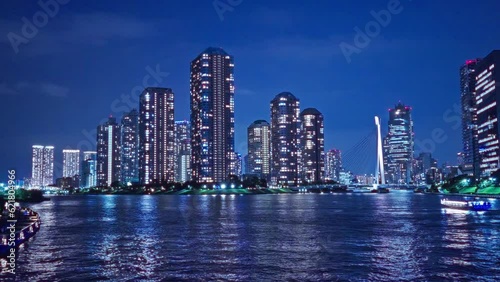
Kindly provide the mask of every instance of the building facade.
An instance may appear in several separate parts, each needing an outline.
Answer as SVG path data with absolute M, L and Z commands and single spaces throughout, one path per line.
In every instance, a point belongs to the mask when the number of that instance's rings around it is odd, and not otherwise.
M 411 115 L 412 108 L 399 103 L 392 109 L 389 109 L 388 134 L 384 141 L 384 162 L 386 166 L 386 181 L 391 184 L 408 184 L 412 182 L 412 168 L 414 148 L 414 138 L 413 123 Z
M 80 150 L 64 149 L 63 150 L 63 177 L 73 177 L 76 175 L 80 175 Z
M 121 181 L 121 172 L 120 167 L 121 163 L 120 158 L 120 140 L 121 142 L 120 133 L 120 125 L 116 122 L 116 118 L 110 117 L 107 122 L 98 126 L 97 131 L 97 186 L 111 186 L 113 182 Z
M 123 115 L 121 122 L 121 170 L 122 175 L 121 178 L 123 183 L 135 183 L 139 182 L 139 112 L 135 109 Z
M 275 97 L 270 103 L 271 113 L 271 184 L 274 186 L 293 186 L 298 184 L 299 178 L 298 173 L 299 163 L 299 153 L 298 142 L 300 131 L 300 122 L 299 118 L 300 110 L 300 102 L 291 92 L 282 92 Z
M 339 182 L 340 180 L 340 173 L 342 169 L 342 155 L 340 150 L 336 149 L 331 149 L 333 150 L 329 150 L 326 154 L 325 161 L 325 180 L 331 180 Z
M 270 132 L 271 126 L 266 120 L 256 120 L 247 128 L 248 144 L 248 153 L 246 163 L 246 174 L 250 174 L 258 176 L 259 178 L 269 180 L 271 160 L 270 144 L 271 138 Z
M 32 148 L 32 172 L 31 187 L 37 188 L 44 187 L 49 185 L 54 184 L 54 146 L 49 146 L 33 145 Z
M 176 121 L 175 124 L 175 182 L 185 182 L 191 180 L 191 127 L 189 121 Z
M 426 174 L 431 168 L 433 164 L 433 161 L 431 153 L 427 152 L 423 152 L 418 155 L 419 156 L 414 157 L 413 162 L 413 166 L 412 170 L 413 176 L 413 182 L 416 184 L 425 184 L 426 182 Z
M 232 176 L 236 176 L 237 178 L 241 178 L 242 174 L 243 160 L 242 155 L 236 152 L 233 152 L 231 155 L 230 171 L 230 175 Z
M 474 175 L 479 176 L 479 160 L 478 155 L 477 122 L 476 97 L 475 83 L 476 79 L 476 69 L 477 65 L 480 61 L 480 59 L 475 59 L 473 60 L 467 60 L 464 65 L 461 66 L 460 71 L 461 110 L 462 128 L 463 154 L 463 166 L 464 172 L 470 175 Z
M 301 112 L 300 117 L 301 126 L 300 129 L 299 149 L 301 158 L 300 165 L 300 174 L 302 181 L 309 183 L 319 183 L 323 181 L 325 172 L 324 157 L 325 157 L 324 148 L 324 119 L 322 114 L 315 108 L 307 108 Z
M 498 68 L 500 64 L 500 50 L 495 50 L 479 62 L 475 68 L 475 84 L 477 124 L 478 154 L 479 154 L 480 176 L 489 176 L 498 169 L 500 160 L 499 133 L 498 113 L 500 109 L 499 105 L 500 99 L 500 89 L 499 85 L 500 79 L 500 72 Z
M 84 151 L 83 153 L 82 172 L 81 183 L 81 187 L 86 188 L 94 187 L 97 186 L 97 152 L 95 151 Z
M 139 172 L 140 183 L 145 184 L 167 182 L 174 182 L 175 172 L 175 132 L 174 109 L 174 94 L 171 88 L 146 88 L 141 95 L 140 100 L 140 111 L 139 134 L 140 145 Z
M 191 118 L 192 134 L 191 138 L 192 160 L 192 179 L 199 182 L 220 182 L 226 180 L 230 173 L 231 157 L 234 152 L 234 64 L 233 57 L 220 48 L 208 48 L 191 62 L 190 92 L 191 98 Z

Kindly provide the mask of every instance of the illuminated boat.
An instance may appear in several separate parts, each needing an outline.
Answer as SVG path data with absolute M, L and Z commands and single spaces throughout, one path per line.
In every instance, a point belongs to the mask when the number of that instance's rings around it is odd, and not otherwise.
M 469 211 L 473 211 L 482 212 L 487 211 L 491 209 L 491 203 L 486 201 L 473 201 L 459 200 L 455 200 L 441 199 L 441 203 L 444 207 L 452 209 L 462 210 Z

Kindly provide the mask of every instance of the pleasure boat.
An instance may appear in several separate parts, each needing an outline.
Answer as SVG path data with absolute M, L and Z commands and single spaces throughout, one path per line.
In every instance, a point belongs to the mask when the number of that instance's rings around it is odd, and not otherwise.
M 491 203 L 486 201 L 477 201 L 459 200 L 455 200 L 441 199 L 441 204 L 445 207 L 451 209 L 461 210 L 468 211 L 484 212 L 487 211 L 491 209 Z

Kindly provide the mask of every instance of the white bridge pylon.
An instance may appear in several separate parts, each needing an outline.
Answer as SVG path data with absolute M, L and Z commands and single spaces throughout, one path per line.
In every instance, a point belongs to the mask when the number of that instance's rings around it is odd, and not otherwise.
M 379 176 L 380 174 L 381 184 L 385 184 L 385 177 L 383 159 L 382 141 L 381 137 L 381 133 L 380 118 L 377 116 L 375 116 L 375 124 L 377 128 L 377 160 L 376 171 L 375 176 L 376 184 L 374 184 L 374 187 L 378 187 Z

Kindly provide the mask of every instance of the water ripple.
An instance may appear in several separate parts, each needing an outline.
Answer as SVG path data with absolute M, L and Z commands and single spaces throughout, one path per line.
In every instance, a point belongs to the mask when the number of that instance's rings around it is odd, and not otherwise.
M 234 197 L 158 196 L 120 196 L 54 197 L 52 201 L 33 205 L 41 214 L 43 221 L 42 229 L 20 252 L 18 260 L 18 277 L 20 281 L 163 281 L 398 281 L 493 281 L 500 276 L 500 211 L 478 215 L 442 213 L 439 197 L 400 192 L 381 195 L 267 195 Z

